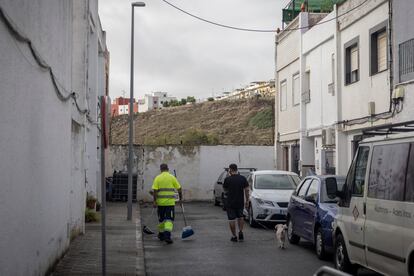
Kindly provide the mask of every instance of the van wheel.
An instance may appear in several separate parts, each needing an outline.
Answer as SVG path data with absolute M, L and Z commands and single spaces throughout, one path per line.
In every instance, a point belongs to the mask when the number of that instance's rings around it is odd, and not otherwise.
M 291 244 L 298 244 L 300 240 L 300 237 L 294 234 L 293 231 L 293 224 L 290 218 L 287 221 L 288 231 L 287 229 L 288 235 L 288 239 Z
M 326 253 L 325 246 L 323 240 L 323 236 L 321 227 L 318 227 L 315 232 L 315 249 L 317 257 L 322 260 L 326 258 Z
M 335 265 L 336 269 L 355 275 L 357 272 L 357 266 L 351 264 L 351 263 L 348 256 L 346 247 L 342 234 L 338 234 L 335 245 Z

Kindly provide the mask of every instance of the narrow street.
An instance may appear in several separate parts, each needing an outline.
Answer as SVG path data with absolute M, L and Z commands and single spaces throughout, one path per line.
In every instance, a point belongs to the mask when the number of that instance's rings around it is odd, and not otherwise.
M 214 206 L 210 203 L 185 203 L 185 209 L 189 223 L 195 231 L 195 235 L 185 240 L 181 240 L 181 231 L 184 224 L 181 213 L 181 209 L 176 207 L 176 218 L 173 235 L 174 241 L 173 245 L 168 245 L 158 240 L 156 235 L 147 235 L 143 234 L 146 271 L 147 275 L 285 275 L 312 275 L 322 265 L 333 266 L 332 261 L 322 261 L 317 258 L 310 243 L 301 241 L 298 246 L 288 244 L 288 248 L 284 250 L 278 249 L 274 231 L 262 228 L 252 228 L 246 223 L 245 228 L 245 242 L 230 243 L 230 234 L 227 222 L 226 213 L 219 207 Z M 142 225 L 146 225 L 155 232 L 157 223 L 156 212 L 151 215 L 151 205 L 141 205 Z M 374 276 L 378 274 L 365 270 L 360 270 L 358 275 Z
M 174 233 L 174 244 L 168 245 L 159 241 L 155 235 L 144 235 L 144 246 L 147 275 L 274 275 L 310 275 L 323 265 L 332 266 L 332 263 L 318 260 L 313 251 L 312 247 L 309 243 L 301 242 L 299 246 L 288 245 L 287 250 L 282 250 L 277 247 L 274 231 L 258 228 L 252 228 L 246 224 L 245 229 L 245 241 L 237 243 L 230 242 L 230 234 L 225 212 L 209 203 L 186 203 L 185 208 L 189 222 L 196 234 L 186 240 L 181 240 L 181 233 L 183 222 L 180 208 L 176 208 L 176 219 Z M 148 208 L 142 207 L 142 213 L 143 225 L 149 226 L 152 230 L 156 231 L 157 220 L 155 212 L 151 218 L 151 209 L 148 204 Z

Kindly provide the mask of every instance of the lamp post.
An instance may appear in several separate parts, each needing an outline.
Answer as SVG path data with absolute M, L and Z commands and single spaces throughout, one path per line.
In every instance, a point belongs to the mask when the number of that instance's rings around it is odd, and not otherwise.
M 131 52 L 130 85 L 130 90 L 129 113 L 129 147 L 128 170 L 128 201 L 127 220 L 132 220 L 132 182 L 133 178 L 132 174 L 133 154 L 133 119 L 134 115 L 133 104 L 134 93 L 133 89 L 134 79 L 134 7 L 145 7 L 145 3 L 141 2 L 132 2 L 131 5 Z

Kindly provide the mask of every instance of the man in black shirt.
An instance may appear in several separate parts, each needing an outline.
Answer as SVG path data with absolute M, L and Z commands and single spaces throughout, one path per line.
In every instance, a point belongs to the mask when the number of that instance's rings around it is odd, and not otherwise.
M 243 229 L 244 222 L 243 219 L 243 208 L 248 206 L 249 191 L 248 184 L 246 178 L 238 173 L 238 169 L 236 164 L 230 164 L 229 169 L 229 175 L 224 181 L 223 187 L 227 195 L 226 206 L 227 214 L 232 235 L 231 241 L 235 242 L 244 240 Z M 239 231 L 238 240 L 236 234 L 236 225 L 235 220 L 237 220 Z M 246 203 L 244 202 L 246 197 Z

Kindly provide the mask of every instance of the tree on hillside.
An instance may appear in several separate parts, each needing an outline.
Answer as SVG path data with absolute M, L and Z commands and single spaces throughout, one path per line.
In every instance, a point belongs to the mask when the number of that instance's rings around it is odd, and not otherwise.
M 188 96 L 187 98 L 187 102 L 190 103 L 195 103 L 196 101 L 195 97 L 191 96 Z
M 164 106 L 165 108 L 170 106 L 170 102 L 169 101 L 165 101 L 163 104 L 163 108 Z
M 187 101 L 185 98 L 182 98 L 180 102 L 181 105 L 186 105 Z
M 210 101 L 214 101 L 214 98 L 212 97 L 210 97 L 206 100 Z

